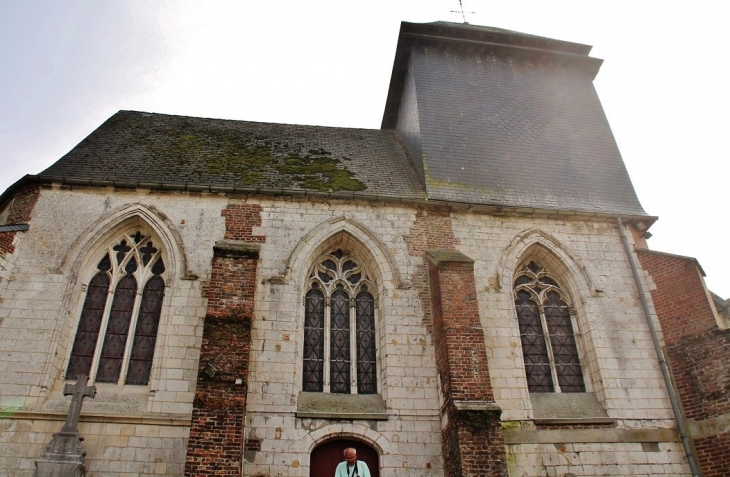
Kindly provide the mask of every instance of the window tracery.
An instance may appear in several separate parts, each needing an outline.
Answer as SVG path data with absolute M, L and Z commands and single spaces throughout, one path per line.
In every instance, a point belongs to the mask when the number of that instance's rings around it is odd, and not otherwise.
M 526 375 L 530 392 L 586 392 L 571 316 L 570 300 L 549 270 L 535 261 L 531 261 L 520 269 L 514 282 L 513 292 L 518 319 Z
M 88 284 L 80 318 L 66 373 L 66 379 L 76 379 L 81 374 L 87 374 L 93 382 L 102 382 L 141 385 L 146 385 L 149 380 L 165 289 L 165 266 L 161 252 L 154 239 L 138 230 L 132 233 L 122 235 L 109 245 L 96 265 L 96 271 Z
M 354 394 L 377 394 L 375 330 L 375 299 L 371 291 L 375 288 L 370 278 L 358 259 L 340 249 L 321 257 L 316 263 L 307 281 L 304 302 L 305 311 L 303 363 L 303 391 Z

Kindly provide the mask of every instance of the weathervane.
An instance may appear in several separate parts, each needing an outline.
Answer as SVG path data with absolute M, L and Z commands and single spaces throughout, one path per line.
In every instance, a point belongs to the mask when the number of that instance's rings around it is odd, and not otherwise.
M 465 13 L 475 14 L 477 12 L 464 12 L 463 3 L 462 5 L 462 0 L 459 0 L 460 9 L 461 10 L 457 11 L 452 10 L 451 13 L 457 13 L 461 14 L 462 17 L 465 25 L 469 23 L 466 21 Z

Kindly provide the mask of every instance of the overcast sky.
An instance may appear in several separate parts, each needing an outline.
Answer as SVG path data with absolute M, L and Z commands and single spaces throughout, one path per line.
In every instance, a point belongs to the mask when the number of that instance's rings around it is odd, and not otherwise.
M 219 118 L 346 127 L 379 128 L 388 87 L 400 21 L 427 22 L 442 20 L 461 22 L 458 0 L 276 1 L 143 1 L 101 0 L 75 1 L 0 0 L 0 191 L 26 174 L 39 174 L 119 109 Z M 659 216 L 649 243 L 651 249 L 697 257 L 707 274 L 707 286 L 724 298 L 730 297 L 730 131 L 730 37 L 727 33 L 728 12 L 723 1 L 519 1 L 463 0 L 468 22 L 594 45 L 592 56 L 606 60 L 594 82 L 641 202 L 649 214 Z

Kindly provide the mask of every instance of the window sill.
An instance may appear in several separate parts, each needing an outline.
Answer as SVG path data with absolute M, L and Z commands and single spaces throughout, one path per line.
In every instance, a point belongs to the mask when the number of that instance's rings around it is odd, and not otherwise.
M 612 426 L 616 424 L 616 420 L 609 417 L 600 418 L 602 417 L 594 417 L 592 418 L 536 418 L 532 421 L 537 425 L 577 426 L 584 425 L 608 425 Z
M 501 408 L 493 401 L 469 401 L 455 400 L 454 405 L 457 411 L 500 411 L 501 413 Z
M 388 420 L 387 408 L 380 394 L 362 395 L 340 394 L 311 393 L 300 392 L 298 396 L 296 417 L 301 418 L 353 420 Z
M 599 401 L 593 393 L 529 393 L 533 409 L 533 421 L 537 424 L 575 425 L 596 424 L 614 424 L 615 420 L 609 417 Z

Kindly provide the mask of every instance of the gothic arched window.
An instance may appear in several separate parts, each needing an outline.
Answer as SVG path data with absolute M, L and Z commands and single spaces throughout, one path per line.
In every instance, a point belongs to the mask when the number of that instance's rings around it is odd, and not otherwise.
M 82 374 L 87 374 L 92 381 L 141 385 L 146 385 L 149 380 L 165 288 L 165 266 L 160 250 L 152 238 L 139 231 L 123 235 L 110 244 L 96 265 L 96 271 L 86 287 L 86 295 L 65 379 L 75 379 Z
M 532 392 L 586 392 L 578 351 L 574 334 L 568 297 L 548 269 L 534 261 L 529 261 L 517 274 L 514 284 L 514 296 L 519 325 L 528 390 Z
M 377 394 L 375 328 L 375 299 L 373 294 L 374 286 L 359 260 L 339 249 L 319 258 L 308 278 L 304 300 L 305 310 L 303 364 L 303 391 L 354 394 Z

